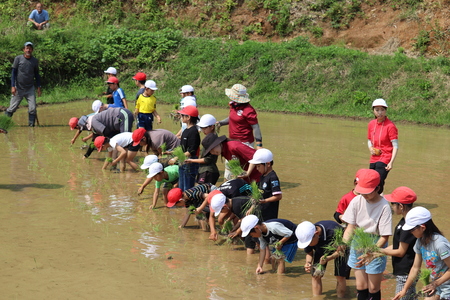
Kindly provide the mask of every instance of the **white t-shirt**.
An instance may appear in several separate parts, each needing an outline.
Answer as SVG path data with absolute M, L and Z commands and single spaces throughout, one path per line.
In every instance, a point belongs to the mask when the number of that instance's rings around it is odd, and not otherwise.
M 388 236 L 392 235 L 392 215 L 389 203 L 384 197 L 379 201 L 375 203 L 368 202 L 363 196 L 359 195 L 354 197 L 342 217 L 345 222 L 365 229 L 365 232 L 375 234 L 381 236 Z
M 110 140 L 110 145 L 112 149 L 115 149 L 117 145 L 121 146 L 122 147 L 126 147 L 133 143 L 132 134 L 131 132 L 124 132 L 113 136 Z

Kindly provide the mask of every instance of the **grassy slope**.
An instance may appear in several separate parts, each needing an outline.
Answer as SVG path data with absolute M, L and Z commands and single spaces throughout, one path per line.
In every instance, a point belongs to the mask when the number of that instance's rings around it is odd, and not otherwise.
M 178 103 L 176 91 L 184 84 L 193 84 L 203 105 L 223 105 L 226 100 L 223 90 L 238 82 L 247 86 L 255 108 L 274 111 L 364 117 L 370 117 L 370 103 L 377 97 L 385 98 L 390 106 L 389 114 L 392 119 L 439 125 L 450 125 L 450 119 L 447 82 L 450 71 L 450 62 L 447 58 L 424 59 L 412 59 L 399 52 L 394 56 L 371 56 L 365 53 L 334 46 L 324 47 L 315 47 L 302 38 L 280 43 L 239 42 L 217 38 L 182 38 L 170 19 L 161 20 L 162 12 L 154 9 L 152 13 L 135 5 L 136 15 L 120 13 L 117 0 L 105 10 L 104 14 L 96 18 L 86 9 L 81 9 L 81 5 L 92 5 L 85 1 L 79 1 L 80 9 L 71 9 L 71 17 L 55 17 L 52 29 L 44 33 L 29 31 L 22 27 L 17 17 L 11 17 L 10 21 L 0 24 L 4 36 L 0 38 L 0 82 L 4 96 L 0 98 L 0 104 L 7 106 L 10 63 L 14 56 L 21 52 L 16 45 L 28 39 L 36 43 L 36 55 L 41 61 L 45 82 L 44 95 L 40 100 L 48 103 L 86 98 L 95 99 L 105 89 L 101 77 L 102 71 L 112 64 L 120 70 L 121 85 L 131 98 L 135 90 L 131 77 L 137 70 L 143 70 L 159 84 L 158 96 L 161 100 L 170 103 Z M 81 14 L 86 16 L 80 19 L 74 18 Z M 162 26 L 167 27 L 165 31 L 158 31 Z M 140 46 L 132 48 L 139 40 Z

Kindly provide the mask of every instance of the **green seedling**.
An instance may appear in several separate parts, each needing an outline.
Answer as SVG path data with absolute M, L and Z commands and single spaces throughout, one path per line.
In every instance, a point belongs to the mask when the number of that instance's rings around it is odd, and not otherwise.
M 109 157 L 108 156 L 105 160 L 106 162 L 111 163 L 113 162 L 113 158 Z
M 226 235 L 230 233 L 233 228 L 233 224 L 231 220 L 226 220 L 220 231 L 220 234 Z
M 230 171 L 234 178 L 236 178 L 241 175 L 245 172 L 241 166 L 240 163 L 240 161 L 236 159 L 233 159 L 228 161 L 228 167 L 230 170 Z
M 161 157 L 164 158 L 168 156 L 165 154 L 163 154 L 167 151 L 167 147 L 166 143 L 163 143 L 160 147 L 162 155 Z
M 15 122 L 12 119 L 12 118 L 5 115 L 0 115 L 0 129 L 2 129 L 6 132 L 3 133 L 7 133 L 8 131 L 9 130 L 16 126 Z
M 174 156 L 178 158 L 178 163 L 181 164 L 186 160 L 186 156 L 184 151 L 183 150 L 181 146 L 179 146 L 175 148 L 172 153 Z
M 376 235 L 365 232 L 363 228 L 358 227 L 354 231 L 354 232 L 351 243 L 355 250 L 364 254 L 368 254 L 373 256 L 374 258 L 382 256 L 384 256 L 385 255 L 380 252 L 380 249 L 376 244 L 378 238 Z
M 284 253 L 280 250 L 277 247 L 281 244 L 279 240 L 272 245 L 274 249 L 274 250 L 271 255 L 273 258 L 278 260 L 280 259 L 284 259 L 286 257 Z

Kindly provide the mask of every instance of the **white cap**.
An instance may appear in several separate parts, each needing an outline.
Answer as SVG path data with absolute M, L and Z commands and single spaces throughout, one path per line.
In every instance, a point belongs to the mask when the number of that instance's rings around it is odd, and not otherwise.
M 180 93 L 183 93 L 194 92 L 194 88 L 190 85 L 185 85 L 180 88 Z
M 304 221 L 298 225 L 295 231 L 295 234 L 298 240 L 298 248 L 306 248 L 311 243 L 312 239 L 313 238 L 316 231 L 316 228 L 314 224 L 310 222 L 306 221 Z
M 421 225 L 427 222 L 432 218 L 431 215 L 430 211 L 423 207 L 418 206 L 412 209 L 408 212 L 405 218 L 405 223 L 402 227 L 402 229 L 406 231 L 410 230 L 419 225 Z
M 141 169 L 146 169 L 150 167 L 153 163 L 158 162 L 158 157 L 155 155 L 149 155 L 147 156 L 146 156 L 142 165 L 141 164 Z
M 145 83 L 145 87 L 150 89 L 153 90 L 157 90 L 158 88 L 156 87 L 156 83 L 152 80 L 147 80 Z
M 116 68 L 112 67 L 110 67 L 105 71 L 104 72 L 104 73 L 111 74 L 112 74 L 116 75 L 117 73 L 117 72 Z
M 197 124 L 197 126 L 201 128 L 208 127 L 214 125 L 215 125 L 216 121 L 215 117 L 213 115 L 209 114 L 206 114 L 202 116 L 200 120 Z
M 161 163 L 157 162 L 156 162 L 152 164 L 151 164 L 149 168 L 149 176 L 148 174 L 147 178 L 151 178 L 162 171 L 163 171 L 163 165 Z
M 95 100 L 92 104 L 92 110 L 95 112 L 93 113 L 98 113 L 103 104 L 101 100 Z
M 258 223 L 259 220 L 257 216 L 253 215 L 248 215 L 242 219 L 240 228 L 242 232 L 241 236 L 244 237 L 245 237 L 249 234 L 250 230 L 254 228 Z
M 273 155 L 271 151 L 267 149 L 258 149 L 254 154 L 252 160 L 249 161 L 249 163 L 254 164 L 261 164 L 268 163 L 272 161 L 273 161 Z
M 212 197 L 211 200 L 210 206 L 214 212 L 214 216 L 218 216 L 220 213 L 224 205 L 225 205 L 226 197 L 223 193 L 218 193 Z
M 181 101 L 180 109 L 182 109 L 186 107 L 191 105 L 197 107 L 196 98 L 192 96 L 185 96 Z
M 380 98 L 381 99 L 377 99 L 373 101 L 372 106 L 373 107 L 378 106 L 382 106 L 387 108 L 388 106 L 385 100 Z

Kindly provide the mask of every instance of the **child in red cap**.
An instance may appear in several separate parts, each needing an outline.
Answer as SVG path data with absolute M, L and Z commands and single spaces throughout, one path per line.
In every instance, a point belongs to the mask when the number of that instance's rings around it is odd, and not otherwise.
M 358 182 L 355 187 L 355 191 L 360 194 L 353 199 L 341 219 L 348 224 L 344 233 L 344 241 L 350 241 L 356 227 L 363 228 L 365 232 L 370 233 L 374 235 L 374 242 L 380 249 L 386 246 L 390 235 L 392 235 L 392 216 L 388 201 L 379 194 L 380 176 L 377 171 L 369 169 L 362 169 L 358 171 Z M 381 300 L 381 283 L 386 265 L 386 257 L 377 257 L 369 263 L 365 264 L 362 258 L 363 252 L 357 252 L 351 245 L 348 265 L 355 270 L 357 297 L 358 300 L 366 299 Z

